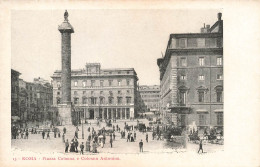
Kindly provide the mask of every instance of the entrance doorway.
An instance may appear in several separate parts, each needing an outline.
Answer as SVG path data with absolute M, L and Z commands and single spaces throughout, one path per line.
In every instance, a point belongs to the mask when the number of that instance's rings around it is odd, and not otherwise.
M 89 119 L 94 119 L 94 109 L 90 109 L 89 112 Z

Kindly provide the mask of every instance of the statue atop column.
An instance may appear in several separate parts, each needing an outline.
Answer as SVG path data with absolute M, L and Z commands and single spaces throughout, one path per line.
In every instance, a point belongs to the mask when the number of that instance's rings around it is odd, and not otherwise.
M 64 21 L 68 21 L 68 17 L 69 15 L 67 11 L 68 10 L 65 10 L 64 17 Z

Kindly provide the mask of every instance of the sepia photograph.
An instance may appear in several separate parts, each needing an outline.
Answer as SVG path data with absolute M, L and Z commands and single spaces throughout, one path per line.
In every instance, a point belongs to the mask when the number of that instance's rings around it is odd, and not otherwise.
M 155 153 L 166 152 L 171 153 L 191 151 L 201 154 L 224 150 L 223 93 L 223 24 L 222 13 L 215 10 L 193 10 L 189 11 L 173 10 L 99 10 L 79 11 L 75 10 L 53 11 L 13 11 L 12 13 L 12 61 L 11 80 L 12 92 L 11 97 L 12 151 L 16 152 L 29 151 L 40 153 L 56 152 L 66 154 L 88 154 L 111 153 L 123 154 L 132 153 Z M 187 20 L 188 24 L 178 25 L 183 19 Z M 139 18 L 138 22 L 130 22 L 134 17 Z M 24 33 L 29 30 L 30 34 Z
M 107 5 L 96 7 L 94 3 L 86 7 L 81 7 L 80 3 L 51 7 L 47 4 L 20 7 L 16 5 L 11 8 L 5 22 L 1 12 L 0 19 L 8 27 L 1 26 L 4 45 L 0 46 L 3 53 L 11 56 L 1 57 L 3 70 L 9 75 L 1 75 L 1 81 L 5 82 L 6 90 L 2 88 L 1 97 L 1 124 L 2 148 L 0 154 L 1 166 L 126 166 L 257 166 L 260 162 L 258 156 L 260 138 L 256 130 L 260 128 L 257 113 L 260 100 L 259 87 L 260 74 L 258 66 L 259 58 L 249 64 L 244 56 L 257 56 L 258 45 L 260 37 L 257 29 L 260 23 L 257 19 L 256 12 L 250 16 L 245 14 L 250 9 L 254 12 L 258 8 L 251 3 L 246 11 L 241 3 L 238 9 L 232 11 L 232 3 L 225 5 L 217 5 L 206 3 L 200 6 L 192 5 L 168 7 L 166 2 L 161 6 L 154 6 L 155 2 L 147 6 L 139 6 L 130 2 L 128 7 Z M 250 46 L 246 45 L 250 39 L 255 40 Z

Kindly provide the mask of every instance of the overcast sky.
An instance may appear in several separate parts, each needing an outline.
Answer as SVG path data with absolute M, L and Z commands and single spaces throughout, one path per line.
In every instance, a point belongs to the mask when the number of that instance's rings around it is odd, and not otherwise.
M 112 9 L 110 10 L 68 10 L 69 14 L 69 21 L 74 28 L 75 33 L 71 35 L 72 53 L 71 57 L 72 65 L 72 69 L 83 69 L 87 62 L 93 63 L 96 62 L 101 63 L 101 68 L 134 68 L 138 76 L 140 85 L 147 84 L 147 85 L 160 84 L 159 75 L 159 69 L 156 63 L 157 59 L 163 56 L 160 52 L 165 52 L 170 33 L 198 33 L 204 23 L 212 25 L 217 21 L 217 14 L 220 10 L 124 10 Z M 54 71 L 61 69 L 61 36 L 58 27 L 64 20 L 64 10 L 39 10 L 35 11 L 15 10 L 12 13 L 12 68 L 22 73 L 21 78 L 29 82 L 33 81 L 33 78 L 40 77 L 51 81 L 50 77 Z

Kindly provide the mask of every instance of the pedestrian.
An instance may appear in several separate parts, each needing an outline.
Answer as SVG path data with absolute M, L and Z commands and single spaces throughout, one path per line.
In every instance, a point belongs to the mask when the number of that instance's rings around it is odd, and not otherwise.
M 63 133 L 66 134 L 66 127 L 63 128 Z
M 26 139 L 28 139 L 28 134 L 29 136 L 28 128 L 26 131 Z
M 48 130 L 47 135 L 46 141 L 48 139 L 50 139 L 50 135 Z
M 146 133 L 146 142 L 148 142 L 148 133 Z
M 43 129 L 42 136 L 43 140 L 45 136 L 45 131 Z
M 198 154 L 201 149 L 203 154 L 202 141 L 203 140 L 200 140 L 200 141 L 199 147 Z
M 113 141 L 112 138 L 110 138 L 110 143 L 112 149 L 112 145 Z
M 78 143 L 77 139 L 74 140 L 75 142 L 74 141 L 75 145 L 75 151 L 78 152 L 78 148 L 77 148 L 79 143 Z
M 103 148 L 105 143 L 105 139 L 103 138 L 102 137 L 101 144 L 102 149 Z
M 86 143 L 86 151 L 90 152 L 90 140 L 87 140 Z
M 115 131 L 113 134 L 113 140 L 115 140 Z
M 54 138 L 56 138 L 56 131 L 54 129 Z
M 67 141 L 65 143 L 65 153 L 68 153 L 69 143 L 67 138 Z
M 155 132 L 153 131 L 152 136 L 154 141 L 155 136 Z
M 130 133 L 128 131 L 127 139 L 127 143 L 129 141 L 130 143 Z
M 65 143 L 65 134 L 63 132 L 62 139 L 63 143 Z
M 89 133 L 88 140 L 91 141 L 91 135 Z
M 94 140 L 92 146 L 93 150 L 92 148 L 92 153 L 97 153 L 97 146 Z
M 80 146 L 80 150 L 81 148 L 80 154 L 84 155 L 83 154 L 84 149 L 84 145 L 83 141 L 81 145 Z
M 70 152 L 75 152 L 75 148 L 74 139 L 71 140 Z
M 58 137 L 60 138 L 60 130 L 58 133 Z
M 136 142 L 136 132 L 134 130 L 134 139 Z
M 139 143 L 140 152 L 143 152 L 143 144 L 142 139 Z

